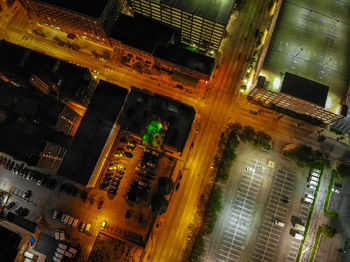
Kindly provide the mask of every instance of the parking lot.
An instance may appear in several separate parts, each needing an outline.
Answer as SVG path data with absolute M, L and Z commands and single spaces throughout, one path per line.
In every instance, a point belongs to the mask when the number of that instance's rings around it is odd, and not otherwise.
M 291 261 L 289 262 L 295 261 L 299 248 L 301 241 L 295 238 L 292 238 L 292 240 L 290 242 L 287 258 L 286 256 L 287 261 Z M 300 204 L 298 218 L 299 218 L 303 221 L 306 221 L 309 212 L 310 206 L 310 204 L 305 203 L 301 202 Z
M 289 200 L 293 192 L 294 184 L 296 179 L 294 173 L 288 170 L 283 169 L 279 169 L 274 176 L 270 193 L 268 200 L 267 206 L 264 212 L 263 222 L 256 242 L 255 249 L 253 254 L 252 261 L 275 261 L 275 254 L 280 248 L 281 235 L 282 231 L 288 229 L 287 217 Z M 276 221 L 280 222 L 277 224 L 273 223 Z
M 263 163 L 257 160 L 250 159 L 246 163 L 247 167 L 255 169 L 254 173 L 244 170 L 240 179 L 237 190 L 232 202 L 229 216 L 224 227 L 224 231 L 221 237 L 216 255 L 216 261 L 240 261 L 241 252 L 245 249 L 247 239 L 250 229 L 256 207 L 259 200 L 259 195 L 263 178 L 262 169 L 258 168 L 263 166 Z

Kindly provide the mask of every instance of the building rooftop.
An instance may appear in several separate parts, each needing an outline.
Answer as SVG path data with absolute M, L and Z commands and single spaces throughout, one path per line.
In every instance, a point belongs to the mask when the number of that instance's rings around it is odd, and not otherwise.
M 100 18 L 109 0 L 73 0 L 75 1 L 67 0 L 38 0 L 38 2 L 41 2 L 52 5 L 79 13 L 88 16 L 95 18 Z
M 110 34 L 110 37 L 120 41 L 124 44 L 144 51 L 152 54 L 158 45 L 166 45 L 171 42 L 174 37 L 175 31 L 174 29 L 153 19 L 143 16 L 137 14 L 133 17 L 121 14 L 115 22 Z
M 0 236 L 1 234 L 0 243 L 0 261 L 15 261 L 16 256 L 18 251 L 18 247 L 20 243 L 21 239 L 20 235 L 9 230 L 1 226 L 0 227 Z
M 48 56 L 32 50 L 1 40 L 0 45 L 0 72 L 6 74 L 7 78 L 27 87 L 28 88 L 33 86 L 30 81 L 33 75 L 37 76 L 41 80 L 43 84 L 49 87 L 55 84 L 60 97 L 64 97 L 68 99 L 76 99 L 80 102 L 81 98 L 79 95 L 83 89 L 88 89 L 90 82 L 90 74 L 88 69 Z M 49 88 L 47 93 L 56 96 L 56 92 Z
M 266 77 L 267 86 L 266 87 L 269 91 L 279 92 L 281 87 L 283 75 L 287 72 L 315 82 L 320 83 L 319 87 L 324 86 L 328 86 L 329 90 L 325 105 L 325 109 L 336 114 L 340 114 L 342 109 L 341 103 L 347 103 L 345 98 L 348 92 L 350 65 L 349 61 L 350 53 L 350 17 L 347 11 L 350 7 L 350 2 L 343 2 L 324 0 L 320 0 L 317 5 L 312 5 L 308 0 L 292 0 L 283 2 L 264 63 L 262 70 L 259 74 Z
M 155 51 L 154 56 L 173 63 L 184 67 L 189 68 L 195 71 L 210 75 L 213 69 L 215 63 L 215 59 L 211 57 L 192 51 L 188 50 L 184 48 L 173 45 L 168 45 L 170 46 L 164 47 L 158 46 Z
M 288 94 L 321 106 L 324 107 L 326 103 L 327 96 L 329 87 L 307 79 L 298 76 L 287 72 L 286 71 L 281 88 L 281 92 Z
M 227 24 L 231 14 L 235 0 L 200 0 L 202 1 L 194 0 L 185 0 L 187 1 L 179 0 L 160 0 L 160 2 L 164 3 L 177 8 L 197 15 L 219 23 L 225 25 Z
M 118 121 L 123 128 L 137 134 L 142 138 L 146 132 L 146 128 L 152 120 L 159 120 L 168 123 L 168 129 L 166 132 L 164 139 L 164 144 L 174 148 L 181 152 L 185 146 L 195 115 L 195 110 L 191 107 L 176 100 L 171 99 L 167 97 L 145 91 L 132 87 L 132 91 L 129 94 L 122 113 Z
M 117 119 L 119 113 L 122 107 L 128 90 L 104 81 L 100 81 L 95 92 L 95 94 L 90 103 L 76 133 L 74 140 L 62 162 L 58 174 L 68 178 L 82 185 L 87 185 L 110 133 Z
M 41 232 L 35 245 L 34 250 L 40 253 L 45 255 L 46 257 L 44 262 L 52 261 L 53 256 L 55 255 L 56 249 L 58 246 L 59 241 L 56 240 L 52 237 L 48 235 L 42 233 Z

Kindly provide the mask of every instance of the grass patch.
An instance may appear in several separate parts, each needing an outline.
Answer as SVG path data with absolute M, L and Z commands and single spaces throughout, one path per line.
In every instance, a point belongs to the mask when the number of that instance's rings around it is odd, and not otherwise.
M 296 262 L 298 262 L 300 261 L 301 253 L 302 255 L 303 246 L 305 242 L 308 231 L 311 219 L 313 212 L 314 207 L 315 205 L 315 201 L 317 198 L 318 193 L 320 185 L 320 182 L 316 187 L 316 189 L 314 195 L 314 200 L 311 205 L 310 208 L 308 216 L 306 221 L 304 234 L 304 238 L 301 242 L 298 252 L 296 260 Z M 320 181 L 321 181 L 322 176 L 323 172 L 323 168 L 321 168 Z
M 325 214 L 329 216 L 330 216 L 331 219 L 337 218 L 338 217 L 338 213 L 334 210 L 328 210 L 328 207 L 332 191 L 333 184 L 335 180 L 338 180 L 336 179 L 340 177 L 339 176 L 336 170 L 332 170 L 330 181 L 329 183 L 326 197 L 323 209 Z
M 320 239 L 322 232 L 322 228 L 323 227 L 319 226 L 317 231 L 315 240 L 314 244 L 312 248 L 311 256 L 310 257 L 309 262 L 312 262 L 313 261 L 316 254 L 316 253 Z

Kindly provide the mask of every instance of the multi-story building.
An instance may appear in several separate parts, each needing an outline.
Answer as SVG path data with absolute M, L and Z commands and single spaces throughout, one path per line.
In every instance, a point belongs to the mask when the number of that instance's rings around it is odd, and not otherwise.
M 215 62 L 213 58 L 200 53 L 188 50 L 176 44 L 176 39 L 178 39 L 178 31 L 169 26 L 148 17 L 136 14 L 132 17 L 122 14 L 117 19 L 111 31 L 110 40 L 116 56 L 122 56 L 125 63 L 131 66 L 138 66 L 150 69 L 154 66 L 162 70 L 169 72 L 178 72 L 199 80 L 209 80 Z
M 190 45 L 204 52 L 218 50 L 231 14 L 234 4 L 233 0 L 218 1 L 204 0 L 200 1 L 166 0 L 130 0 L 133 12 L 147 16 L 173 26 L 181 30 L 181 41 L 183 44 Z
M 29 164 L 57 171 L 71 141 L 80 122 L 81 115 L 78 110 L 74 111 L 74 106 L 84 108 L 89 102 L 90 98 L 93 94 L 96 83 L 91 80 L 91 76 L 88 70 L 25 48 L 7 42 L 3 40 L 0 43 L 0 66 L 0 101 L 1 115 L 7 124 L 0 126 L 0 133 L 7 138 L 7 143 L 1 143 L 0 151 L 10 155 Z
M 115 0 L 101 0 L 97 1 L 89 0 L 76 0 L 72 1 L 68 0 L 19 0 L 28 12 L 28 17 L 36 22 L 52 28 L 66 32 L 72 39 L 76 36 L 95 41 L 108 45 L 108 33 L 112 26 L 115 18 L 120 12 L 123 6 L 123 1 Z
M 268 49 L 264 51 L 258 64 L 252 90 L 249 94 L 252 98 L 265 104 L 271 104 L 287 110 L 281 110 L 302 119 L 309 118 L 315 119 L 327 123 L 331 123 L 346 116 L 349 91 L 349 63 L 347 62 L 349 41 L 348 35 L 350 31 L 349 18 L 336 10 L 344 8 L 340 5 L 333 7 L 331 3 L 321 6 L 303 7 L 308 5 L 306 0 L 304 5 L 298 5 L 283 1 L 274 31 L 272 35 Z M 296 113 L 288 112 L 289 110 Z M 346 32 L 341 34 L 338 32 Z

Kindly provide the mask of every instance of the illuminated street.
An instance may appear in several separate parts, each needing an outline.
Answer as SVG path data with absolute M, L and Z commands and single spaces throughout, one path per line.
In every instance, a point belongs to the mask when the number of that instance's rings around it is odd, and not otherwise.
M 182 261 L 188 242 L 195 237 L 191 229 L 198 206 L 202 205 L 201 196 L 213 182 L 209 173 L 218 148 L 218 143 L 229 122 L 252 126 L 257 131 L 262 131 L 271 136 L 273 141 L 273 148 L 271 152 L 256 151 L 249 145 L 241 145 L 237 153 L 238 157 L 231 171 L 231 176 L 227 183 L 220 184 L 223 190 L 223 209 L 220 214 L 213 233 L 205 238 L 205 250 L 201 261 L 295 261 L 301 241 L 292 237 L 293 217 L 297 217 L 305 223 L 311 205 L 300 202 L 306 191 L 307 171 L 281 156 L 282 147 L 290 143 L 307 145 L 323 152 L 331 159 L 347 161 L 350 156 L 348 146 L 339 146 L 335 139 L 318 140 L 320 127 L 307 123 L 260 106 L 240 92 L 242 81 L 247 72 L 248 60 L 252 55 L 256 41 L 256 30 L 265 31 L 270 25 L 270 18 L 267 11 L 268 1 L 247 0 L 239 12 L 234 10 L 227 28 L 228 33 L 222 41 L 209 82 L 202 89 L 183 84 L 184 88 L 180 89 L 169 74 L 162 72 L 158 74 L 146 73 L 141 74 L 132 67 L 124 65 L 115 57 L 105 61 L 93 56 L 92 52 L 113 54 L 112 48 L 79 38 L 69 41 L 81 47 L 77 50 L 57 44 L 66 34 L 62 31 L 29 22 L 25 16 L 17 16 L 15 11 L 6 8 L 4 1 L 0 2 L 3 9 L 0 27 L 0 38 L 21 46 L 88 68 L 96 79 L 107 81 L 131 91 L 131 86 L 180 101 L 194 108 L 196 114 L 183 151 L 174 161 L 162 154 L 153 175 L 157 176 L 164 175 L 179 183 L 168 197 L 169 205 L 166 212 L 158 217 L 152 230 L 147 231 L 153 220 L 153 215 L 146 201 L 139 205 L 131 219 L 127 219 L 127 212 L 132 209 L 125 200 L 131 184 L 135 179 L 146 147 L 137 142 L 134 149 L 124 149 L 137 137 L 116 128 L 107 141 L 109 155 L 105 154 L 100 158 L 92 180 L 97 181 L 96 188 L 89 190 L 89 200 L 84 203 L 55 189 L 51 191 L 39 188 L 34 183 L 27 185 L 27 181 L 10 175 L 9 171 L 1 170 L 0 189 L 20 196 L 26 188 L 33 190 L 32 203 L 10 196 L 32 210 L 27 219 L 35 221 L 44 214 L 48 221 L 40 230 L 48 234 L 65 226 L 61 223 L 52 219 L 53 210 L 67 212 L 83 222 L 92 224 L 90 232 L 86 233 L 70 228 L 66 229 L 68 239 L 82 242 L 80 261 L 87 261 L 97 237 L 101 232 L 120 237 L 131 232 L 143 236 L 150 234 L 143 253 L 137 251 L 135 256 L 145 262 Z M 324 74 L 331 78 L 326 81 L 344 84 L 346 75 L 342 73 L 346 63 L 342 60 L 347 55 L 337 54 L 339 64 L 332 60 L 321 49 L 314 54 L 306 47 L 300 47 L 290 39 L 280 43 L 271 43 L 278 54 L 266 62 L 274 73 L 280 70 L 272 60 L 285 61 L 284 70 L 303 72 L 308 60 L 302 54 L 307 53 L 320 59 L 324 66 L 316 65 L 312 72 L 314 80 L 321 80 Z M 125 172 L 115 198 L 99 187 L 114 161 L 119 161 Z M 311 244 L 318 226 L 317 217 L 313 216 L 308 246 L 303 255 L 304 261 L 309 258 Z M 314 213 L 321 214 L 328 181 L 323 180 Z M 333 24 L 335 18 L 331 18 L 319 27 L 349 28 L 345 23 Z M 328 106 L 335 110 L 343 91 L 333 91 L 336 103 Z M 117 155 L 116 149 L 124 146 L 122 158 Z M 275 168 L 268 167 L 269 159 L 276 162 Z M 70 180 L 59 177 L 58 185 Z M 283 227 L 274 223 L 275 218 L 284 223 Z M 289 205 L 280 201 L 284 197 L 291 201 Z M 125 145 L 119 141 L 125 135 L 127 139 Z M 124 151 L 132 154 L 132 159 L 125 156 Z M 107 223 L 106 229 L 101 229 L 103 220 Z M 282 16 L 292 17 L 295 11 L 291 12 Z M 299 32 L 287 36 L 293 39 Z M 332 30 L 327 37 L 335 37 Z M 104 206 L 98 209 L 99 200 Z M 298 19 L 308 14 L 299 14 Z M 250 172 L 247 167 L 254 169 L 254 173 Z M 177 180 L 181 172 L 183 178 Z M 150 182 L 153 188 L 156 182 Z M 312 13 L 311 17 L 320 16 Z M 348 48 L 341 46 L 342 51 Z M 252 85 L 251 77 L 248 85 Z M 299 5 L 297 0 L 293 5 Z M 291 60 L 292 53 L 295 57 Z

